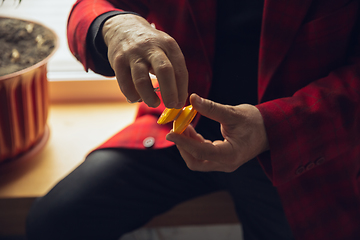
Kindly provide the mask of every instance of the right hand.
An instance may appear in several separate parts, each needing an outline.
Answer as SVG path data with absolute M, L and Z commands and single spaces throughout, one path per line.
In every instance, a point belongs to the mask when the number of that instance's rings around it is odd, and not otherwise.
M 194 108 L 202 115 L 220 123 L 221 127 L 221 133 L 224 140 L 211 141 L 206 139 L 201 135 L 197 133 L 193 127 L 189 125 L 183 134 L 178 134 L 171 131 L 166 137 L 166 139 L 175 143 L 188 168 L 194 171 L 202 171 L 207 172 L 211 171 L 232 172 L 239 168 L 239 167 L 265 151 L 269 150 L 269 145 L 263 118 L 257 107 L 249 104 L 242 104 L 235 106 L 225 105 L 202 98 L 195 94 L 190 95 L 190 102 Z
M 161 95 L 164 103 L 167 108 L 183 108 L 188 95 L 188 74 L 184 57 L 179 46 L 174 39 L 165 33 L 154 28 L 142 17 L 132 14 L 121 14 L 107 19 L 102 29 L 102 33 L 105 43 L 108 48 L 108 56 L 110 64 L 114 71 L 121 90 L 125 96 L 130 101 L 135 101 L 141 98 L 149 107 L 156 107 L 160 104 L 160 100 L 154 91 L 149 74 L 150 72 L 156 75 L 161 91 Z

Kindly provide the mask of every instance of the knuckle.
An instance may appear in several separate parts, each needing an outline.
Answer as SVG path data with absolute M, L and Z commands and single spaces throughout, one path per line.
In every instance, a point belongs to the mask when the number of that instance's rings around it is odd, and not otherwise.
M 141 76 L 139 77 L 135 78 L 137 79 L 133 79 L 134 83 L 137 87 L 142 87 L 148 85 L 148 78 L 145 76 Z
M 236 107 L 234 106 L 229 105 L 228 107 L 228 111 L 232 114 L 233 114 L 233 115 L 237 113 Z
M 167 46 L 171 49 L 179 48 L 178 47 L 178 45 L 175 39 L 170 36 L 166 34 L 165 36 L 164 34 L 163 40 L 166 45 Z
M 195 151 L 195 150 L 191 153 L 195 159 L 204 160 L 204 156 L 203 152 L 199 151 Z
M 143 47 L 147 48 L 153 46 L 153 45 L 155 41 L 154 37 L 150 36 L 146 36 L 146 37 L 139 39 L 139 40 L 137 44 Z
M 169 61 L 165 61 L 163 60 L 162 62 L 161 60 L 157 66 L 157 70 L 161 72 L 168 72 L 172 71 L 173 68 L 172 67 L 171 63 Z
M 113 60 L 111 61 L 114 62 L 115 66 L 118 67 L 124 66 L 125 60 L 125 55 L 121 53 L 116 53 L 118 54 L 114 54 L 112 57 Z
M 152 48 L 153 42 L 152 38 L 150 37 L 143 37 L 145 38 L 140 38 L 136 39 L 132 42 L 127 43 L 122 45 L 121 48 L 121 52 L 123 52 L 123 55 L 130 57 L 128 58 L 132 58 L 135 56 L 140 56 L 145 52 Z
M 213 101 L 209 101 L 208 108 L 208 113 L 210 113 L 210 114 L 214 112 L 215 112 L 216 108 L 215 103 Z
M 178 44 L 175 39 L 169 36 L 165 36 L 167 37 L 164 37 L 163 45 L 165 46 L 165 50 L 168 55 L 171 55 L 180 62 L 184 64 L 184 68 L 185 66 L 185 58 Z
M 138 66 L 138 65 L 143 63 L 143 59 L 139 57 L 135 58 L 134 58 L 132 62 L 133 62 L 134 66 Z
M 153 34 L 149 33 L 147 34 L 139 34 L 139 35 L 134 43 L 135 44 L 131 44 L 132 47 L 136 49 L 141 48 L 150 48 L 155 45 L 156 41 L 157 43 L 157 37 Z

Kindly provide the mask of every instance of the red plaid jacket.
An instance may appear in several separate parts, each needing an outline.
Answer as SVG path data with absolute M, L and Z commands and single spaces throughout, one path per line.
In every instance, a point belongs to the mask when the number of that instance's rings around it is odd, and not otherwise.
M 297 239 L 320 239 L 349 240 L 360 239 L 360 54 L 358 44 L 360 31 L 358 24 L 359 0 L 265 0 L 260 47 L 258 89 L 259 102 L 257 106 L 264 119 L 271 150 L 258 157 L 264 170 L 279 191 L 288 220 Z M 206 98 L 211 84 L 214 49 L 216 0 L 164 0 L 160 1 L 132 0 L 78 0 L 70 14 L 68 26 L 68 40 L 71 51 L 84 65 L 86 69 L 94 67 L 86 47 L 86 35 L 91 22 L 99 15 L 105 12 L 119 9 L 137 12 L 176 39 L 185 55 L 190 79 L 189 92 L 195 92 Z M 173 145 L 164 138 L 170 127 L 161 127 L 155 123 L 164 106 L 151 110 L 141 103 L 135 122 L 99 147 L 119 147 L 144 149 L 143 140 L 150 136 L 155 138 L 154 148 L 163 148 Z

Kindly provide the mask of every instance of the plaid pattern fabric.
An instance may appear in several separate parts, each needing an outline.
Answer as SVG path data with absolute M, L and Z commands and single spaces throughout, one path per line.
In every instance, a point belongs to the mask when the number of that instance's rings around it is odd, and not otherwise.
M 259 160 L 264 170 L 278 190 L 286 213 L 296 239 L 320 239 L 349 240 L 360 239 L 360 63 L 358 43 L 360 39 L 359 18 L 359 0 L 265 0 L 260 47 L 258 90 L 259 102 L 257 106 L 263 116 L 268 136 L 271 151 L 261 154 Z M 189 92 L 195 92 L 202 96 L 207 97 L 212 77 L 211 68 L 213 59 L 216 11 L 216 0 L 165 0 L 161 1 L 129 0 L 79 0 L 75 5 L 70 15 L 68 27 L 68 38 L 71 51 L 84 64 L 85 68 L 92 67 L 90 56 L 86 51 L 85 40 L 87 30 L 93 20 L 101 13 L 118 9 L 136 12 L 154 22 L 158 28 L 167 32 L 177 40 L 184 54 L 189 72 Z M 135 122 L 99 147 L 120 147 L 144 149 L 142 142 L 146 137 L 151 136 L 155 138 L 153 149 L 171 146 L 164 138 L 170 127 L 161 127 L 155 123 L 164 106 L 153 110 L 141 103 Z

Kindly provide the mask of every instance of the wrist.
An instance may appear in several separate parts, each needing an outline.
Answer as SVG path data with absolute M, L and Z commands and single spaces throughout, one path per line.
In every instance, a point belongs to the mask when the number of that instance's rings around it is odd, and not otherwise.
M 261 151 L 259 154 L 264 152 L 270 149 L 268 139 L 266 130 L 264 122 L 264 120 L 261 113 L 257 107 L 255 106 L 254 105 L 254 109 L 256 109 L 256 113 L 255 114 L 256 118 L 256 122 L 258 126 L 259 132 L 260 138 L 259 136 L 260 142 L 260 147 Z
M 145 19 L 136 13 L 132 12 L 121 12 L 121 13 L 110 17 L 110 18 L 106 19 L 103 24 L 101 29 L 102 37 L 106 46 L 109 46 L 109 42 L 113 37 L 116 31 L 123 29 L 127 31 L 138 25 L 139 23 L 144 21 L 148 24 L 151 25 Z

